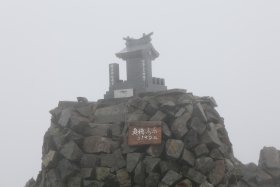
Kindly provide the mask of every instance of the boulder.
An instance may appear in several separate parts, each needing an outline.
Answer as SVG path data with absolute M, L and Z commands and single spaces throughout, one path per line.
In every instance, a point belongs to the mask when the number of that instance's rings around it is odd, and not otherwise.
M 60 151 L 61 154 L 67 159 L 73 161 L 78 160 L 80 159 L 82 155 L 82 151 L 80 149 L 74 141 L 72 141 L 68 142 L 68 143 L 64 145 Z
M 91 136 L 86 138 L 85 137 L 83 144 L 83 150 L 87 153 L 111 153 L 113 149 L 113 143 L 111 139 L 105 137 L 97 136 Z
M 187 123 L 191 117 L 191 114 L 187 112 L 188 113 L 186 113 L 178 118 L 176 118 L 171 127 L 171 129 L 172 133 L 176 136 L 174 137 L 181 138 L 188 132 Z
M 169 170 L 162 179 L 161 182 L 170 186 L 172 186 L 182 179 L 182 175 L 181 175 L 178 173 L 172 170 Z
M 195 160 L 194 154 L 190 151 L 186 149 L 184 149 L 182 157 L 182 160 L 186 162 L 188 165 L 193 166 L 194 166 Z
M 126 163 L 126 167 L 128 172 L 130 172 L 134 171 L 135 167 L 136 167 L 142 156 L 142 154 L 140 153 L 129 153 L 127 154 Z
M 215 163 L 214 168 L 210 172 L 208 176 L 209 180 L 212 183 L 210 184 L 216 185 L 220 183 L 224 177 L 225 175 L 225 164 L 223 160 L 219 160 L 215 161 Z
M 165 149 L 166 151 L 166 155 L 171 158 L 178 159 L 181 155 L 184 148 L 184 144 L 183 141 L 174 139 L 168 139 L 166 143 Z

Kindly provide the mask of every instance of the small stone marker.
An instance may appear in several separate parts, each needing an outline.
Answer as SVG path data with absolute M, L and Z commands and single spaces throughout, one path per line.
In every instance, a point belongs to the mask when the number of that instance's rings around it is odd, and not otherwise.
M 136 122 L 129 122 L 128 135 L 128 145 L 132 146 L 139 145 L 159 144 L 161 144 L 162 140 L 162 122 L 160 121 L 138 121 Z

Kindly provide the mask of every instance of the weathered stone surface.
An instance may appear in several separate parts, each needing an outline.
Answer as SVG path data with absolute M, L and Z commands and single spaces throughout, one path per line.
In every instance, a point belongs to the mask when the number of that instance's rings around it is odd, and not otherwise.
M 66 127 L 67 126 L 72 114 L 72 110 L 74 109 L 70 108 L 67 108 L 63 110 L 62 111 L 60 117 L 58 121 L 58 124 L 62 126 L 62 127 Z
M 82 155 L 82 151 L 80 149 L 74 141 L 71 141 L 69 142 L 63 146 L 60 152 L 66 159 L 73 161 L 78 160 L 80 159 Z
M 204 182 L 198 187 L 215 187 L 213 185 L 205 181 L 206 182 Z
M 95 168 L 96 167 L 98 162 L 99 162 L 100 158 L 98 155 L 90 154 L 83 154 L 83 155 L 80 162 L 80 166 L 83 168 L 87 168 L 87 167 L 91 168 Z
M 197 132 L 195 132 L 192 128 L 186 135 L 184 139 L 184 141 L 186 148 L 191 149 L 199 144 L 200 142 Z
M 178 138 L 182 138 L 188 131 L 187 124 L 188 120 L 191 118 L 191 114 L 189 113 L 185 113 L 185 114 L 176 119 L 173 123 L 171 127 L 171 130 L 174 135 Z
M 83 186 L 86 187 L 104 187 L 104 182 L 99 181 L 95 180 L 84 180 L 83 182 Z
M 209 174 L 208 176 L 209 180 L 212 183 L 210 184 L 216 185 L 220 183 L 224 177 L 225 173 L 225 165 L 223 160 L 217 160 L 216 162 L 215 160 L 215 165 L 213 169 Z
M 157 187 L 159 183 L 160 179 L 160 174 L 156 173 L 148 173 L 150 174 L 146 177 L 145 182 L 145 187 Z
M 81 173 L 81 177 L 85 179 L 92 178 L 94 173 L 95 172 L 93 168 L 81 168 L 80 173 Z
M 168 138 L 172 137 L 170 136 L 172 135 L 170 130 L 167 124 L 163 122 L 162 125 L 162 131 L 164 136 Z
M 206 155 L 210 152 L 209 151 L 206 145 L 204 144 L 198 144 L 200 145 L 196 146 L 194 150 L 197 157 L 198 155 L 198 157 L 201 156 Z
M 78 167 L 66 159 L 63 159 L 59 161 L 58 166 L 57 168 L 60 174 L 60 176 L 63 181 L 72 176 L 78 171 Z
M 170 170 L 172 170 L 176 172 L 180 172 L 179 169 L 180 171 L 180 167 L 181 165 L 174 160 L 170 160 L 166 161 L 161 160 L 159 165 L 160 167 L 160 169 L 161 175 L 165 175 L 167 171 L 168 172 Z
M 157 145 L 150 145 L 147 150 L 146 152 L 151 156 L 155 157 L 159 157 L 162 153 L 164 149 L 165 145 L 165 144 L 163 141 L 161 144 Z
M 145 168 L 143 163 L 142 162 L 141 160 L 137 165 L 135 169 L 134 176 L 134 183 L 136 184 L 143 185 L 145 182 Z
M 199 184 L 201 184 L 206 181 L 206 177 L 204 175 L 197 171 L 191 168 L 190 168 L 186 174 L 185 177 L 186 177 L 195 182 Z
M 146 173 L 154 172 L 158 166 L 160 161 L 160 158 L 156 158 L 148 156 L 146 157 L 145 157 L 143 161 L 146 171 Z
M 96 169 L 95 176 L 96 174 L 96 179 L 100 181 L 104 181 L 110 174 L 110 168 L 104 167 L 97 167 Z
M 140 153 L 129 153 L 127 154 L 126 163 L 126 168 L 128 172 L 130 172 L 134 171 L 135 168 L 140 160 L 142 156 L 142 154 Z
M 120 187 L 131 187 L 131 181 L 130 177 L 128 173 L 125 169 L 120 169 L 122 170 L 118 170 L 116 175 L 119 183 L 120 185 Z
M 201 158 L 197 158 L 195 162 L 195 166 L 196 170 L 200 171 L 201 173 L 206 174 L 211 170 L 212 170 L 215 165 L 213 159 L 209 157 L 199 157 Z
M 83 133 L 85 132 L 85 128 L 87 127 L 89 123 L 89 119 L 85 117 L 76 115 L 72 115 L 70 118 L 69 127 L 75 131 L 79 133 Z
M 217 131 L 214 124 L 212 123 L 209 124 L 210 130 L 205 131 L 203 135 L 202 136 L 202 142 L 212 147 L 219 147 L 223 145 L 218 136 Z
M 200 102 L 199 102 L 197 103 L 196 104 L 194 110 L 195 115 L 201 119 L 205 122 L 207 122 L 207 120 L 208 120 L 203 108 Z
M 265 169 L 279 169 L 280 172 L 280 153 L 276 148 L 272 147 L 265 147 L 261 150 L 260 155 L 259 162 L 259 166 Z
M 128 120 L 129 122 L 138 121 L 144 121 L 148 120 L 149 117 L 148 116 L 144 111 L 140 110 L 137 110 L 132 113 L 128 115 Z
M 187 108 L 183 107 L 181 108 L 176 112 L 175 117 L 177 118 L 181 116 L 185 113 L 186 109 Z
M 34 179 L 32 177 L 25 185 L 24 187 L 35 187 L 36 183 Z
M 186 149 L 184 149 L 182 157 L 182 161 L 183 159 L 188 165 L 193 166 L 194 166 L 195 160 L 194 154 L 188 150 Z
M 158 186 L 159 187 L 170 187 L 170 186 L 162 182 L 160 182 Z
M 49 168 L 53 167 L 57 164 L 58 156 L 57 152 L 53 150 L 51 150 L 45 155 L 44 156 L 42 160 L 42 164 L 44 167 Z
M 192 129 L 198 133 L 200 136 L 206 129 L 206 124 L 201 120 L 199 119 L 201 118 L 195 117 L 194 117 L 191 122 L 191 125 L 190 125 Z
M 101 155 L 101 166 L 106 167 L 113 168 L 111 169 L 116 170 L 126 167 L 126 162 L 123 157 L 121 152 L 119 148 L 118 150 L 115 151 L 111 154 L 105 154 Z
M 95 117 L 95 123 L 113 123 L 111 122 L 117 123 L 125 121 L 125 116 L 126 106 L 122 103 L 123 104 L 114 105 L 96 109 L 94 117 Z
M 157 111 L 156 114 L 154 114 L 150 120 L 151 121 L 164 121 L 164 119 L 165 119 L 167 115 L 165 113 L 161 111 Z
M 162 182 L 170 186 L 174 185 L 175 184 L 182 179 L 182 175 L 181 175 L 178 173 L 172 170 L 169 170 L 165 175 L 161 181 Z
M 86 138 L 85 137 L 83 144 L 83 150 L 88 153 L 111 153 L 113 148 L 113 143 L 111 139 L 103 137 L 97 136 L 91 136 Z
M 220 149 L 212 149 L 210 153 L 210 157 L 214 159 L 223 159 L 223 155 L 222 154 L 219 150 Z
M 170 139 L 168 139 L 166 143 L 166 148 L 165 146 L 166 151 L 166 155 L 171 158 L 178 159 L 181 155 L 184 147 L 184 143 L 180 140 Z
M 176 187 L 192 187 L 192 182 L 190 180 L 186 179 L 185 179 L 181 181 L 177 184 L 176 183 Z
M 88 127 L 85 128 L 84 133 L 85 135 L 92 136 L 97 136 L 108 137 L 108 136 L 110 133 L 110 131 L 112 124 L 102 124 L 90 123 Z
M 68 180 L 67 184 L 67 187 L 82 187 L 82 178 L 78 176 L 74 176 L 76 177 L 72 177 Z

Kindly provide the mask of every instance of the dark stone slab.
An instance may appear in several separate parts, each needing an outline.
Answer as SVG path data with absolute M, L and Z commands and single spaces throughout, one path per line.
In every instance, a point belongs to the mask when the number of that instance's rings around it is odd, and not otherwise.
M 83 182 L 83 186 L 86 187 L 104 187 L 104 182 L 99 181 L 95 180 L 84 180 Z
M 115 171 L 120 169 L 126 167 L 126 162 L 123 157 L 120 149 L 117 150 L 113 152 L 115 153 L 109 154 L 105 154 L 101 155 L 101 166 L 106 167 L 108 167 Z
M 178 138 L 182 138 L 188 131 L 187 124 L 188 120 L 191 118 L 191 114 L 190 113 L 186 113 L 180 117 L 176 119 L 175 120 L 172 125 L 171 128 L 172 133 Z
M 108 137 L 108 136 L 110 133 L 110 131 L 112 124 L 102 124 L 90 123 L 88 127 L 85 128 L 84 133 L 85 135 L 90 136 L 99 136 Z
M 195 132 L 192 128 L 186 135 L 184 138 L 184 141 L 186 148 L 191 149 L 196 146 L 200 143 L 199 137 L 197 133 L 198 132 Z
M 63 159 L 59 161 L 58 166 L 57 168 L 60 174 L 61 179 L 64 181 L 70 177 L 75 175 L 74 174 L 78 172 L 78 167 L 66 159 Z
M 122 170 L 118 170 L 116 173 L 117 178 L 120 185 L 120 187 L 131 187 L 131 180 L 129 174 L 125 169 L 120 169 Z
M 68 179 L 67 183 L 67 187 L 82 187 L 82 178 L 80 176 L 76 176 L 74 177 L 70 177 L 72 178 Z
M 176 172 L 180 172 L 180 169 L 181 165 L 175 160 L 169 160 L 167 161 L 161 160 L 159 165 L 160 167 L 160 171 L 161 175 L 165 175 L 167 171 L 168 172 L 170 170 L 172 170 Z
M 165 149 L 166 151 L 166 155 L 171 158 L 177 159 L 180 158 L 181 155 L 184 148 L 184 144 L 181 140 L 169 139 L 168 139 L 166 143 Z
M 163 141 L 161 144 L 157 145 L 150 145 L 147 150 L 146 152 L 151 156 L 155 157 L 159 157 L 162 153 L 164 149 L 165 145 L 165 144 Z
M 91 136 L 86 138 L 85 137 L 83 144 L 83 150 L 87 153 L 111 153 L 113 149 L 113 143 L 111 139 L 103 137 L 97 136 Z
M 208 177 L 211 184 L 216 185 L 220 183 L 224 177 L 225 175 L 225 165 L 223 160 L 217 160 L 216 162 L 215 160 L 215 165 L 211 172 L 209 173 Z
M 67 126 L 70 119 L 71 118 L 73 109 L 71 108 L 67 108 L 63 110 L 62 111 L 60 117 L 58 121 L 58 124 L 63 127 L 66 127 Z
M 145 168 L 143 163 L 142 162 L 141 160 L 137 165 L 135 169 L 134 176 L 134 183 L 136 184 L 143 185 L 145 182 Z
M 156 112 L 156 114 L 154 114 L 150 120 L 151 121 L 164 121 L 164 119 L 165 119 L 167 115 L 163 112 L 159 110 L 159 111 Z
M 222 142 L 220 140 L 214 123 L 210 123 L 209 126 L 210 129 L 206 130 L 202 136 L 202 142 L 212 147 L 219 147 L 223 146 Z
M 126 163 L 126 167 L 128 172 L 130 172 L 134 171 L 135 168 L 142 157 L 142 154 L 140 153 L 129 153 L 127 154 Z
M 197 117 L 194 117 L 192 120 L 190 125 L 192 129 L 200 135 L 206 130 L 206 126 L 205 122 L 204 122 Z
M 199 171 L 203 174 L 208 174 L 213 168 L 215 166 L 214 161 L 212 158 L 208 157 L 199 157 L 201 158 L 197 158 L 195 161 L 195 169 Z
M 104 167 L 96 167 L 96 169 L 95 176 L 98 181 L 102 181 L 106 180 L 106 179 L 110 174 L 110 168 Z
M 209 152 L 209 151 L 206 145 L 204 144 L 199 144 L 199 145 L 195 147 L 194 151 L 196 156 L 200 157 L 199 156 L 207 155 Z
M 144 165 L 145 165 L 146 173 L 150 173 L 155 171 L 159 165 L 160 161 L 160 158 L 155 158 L 150 156 L 146 156 L 143 161 Z
M 124 122 L 125 120 L 126 107 L 124 103 L 121 103 L 121 104 L 99 108 L 96 109 L 94 117 L 95 117 L 95 123 L 115 123 Z
M 80 149 L 74 141 L 69 141 L 71 142 L 66 143 L 62 148 L 60 151 L 61 154 L 67 159 L 73 161 L 78 160 L 80 159 L 82 155 L 82 151 Z
M 191 168 L 190 168 L 186 174 L 185 178 L 186 177 L 195 182 L 199 184 L 201 184 L 206 181 L 206 177 L 204 175 L 197 171 Z
M 91 168 L 81 168 L 80 173 L 82 178 L 87 179 L 88 179 L 92 178 L 95 172 L 95 169 Z
M 195 160 L 194 154 L 190 151 L 186 149 L 184 149 L 183 154 L 181 159 L 187 163 L 188 165 L 193 166 L 194 166 Z
M 146 177 L 145 182 L 145 187 L 157 187 L 160 181 L 160 174 L 156 173 L 148 173 L 150 174 Z
M 179 181 L 182 179 L 182 175 L 181 175 L 178 173 L 172 170 L 169 170 L 162 179 L 161 182 L 162 182 L 170 186 L 174 185 Z
M 98 164 L 100 161 L 100 157 L 98 155 L 90 154 L 83 154 L 82 158 L 81 156 L 80 166 L 83 168 L 87 168 L 87 167 L 91 168 L 95 168 Z

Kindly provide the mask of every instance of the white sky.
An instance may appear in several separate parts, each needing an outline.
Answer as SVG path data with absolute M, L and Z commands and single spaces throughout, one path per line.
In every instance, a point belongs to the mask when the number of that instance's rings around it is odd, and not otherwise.
M 121 62 L 121 72 L 125 74 L 125 64 L 113 55 L 125 46 L 122 37 L 129 36 L 138 38 L 144 33 L 154 32 L 152 43 L 161 55 L 153 64 L 154 76 L 164 77 L 169 88 L 183 88 L 200 96 L 213 96 L 219 104 L 218 111 L 225 119 L 227 129 L 237 158 L 245 163 L 258 161 L 259 151 L 264 146 L 273 146 L 280 149 L 279 133 L 280 79 L 280 34 L 280 0 L 239 0 L 231 1 L 217 0 L 183 1 L 147 0 L 136 1 L 126 0 L 104 0 L 100 1 L 92 0 L 50 0 L 46 1 L 30 0 L 0 0 L 0 104 L 0 125 L 1 129 L 0 142 L 0 186 L 18 187 L 23 186 L 30 177 L 36 177 L 41 165 L 41 151 L 43 136 L 50 124 L 50 115 L 48 111 L 56 106 L 59 100 L 75 100 L 77 96 L 84 96 L 94 101 L 101 98 L 108 88 L 108 63 Z

